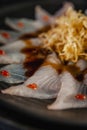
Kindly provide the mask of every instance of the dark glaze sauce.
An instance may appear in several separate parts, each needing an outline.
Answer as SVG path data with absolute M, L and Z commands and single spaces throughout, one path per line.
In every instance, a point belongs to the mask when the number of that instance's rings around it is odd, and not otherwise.
M 67 71 L 72 74 L 75 79 L 79 81 L 83 81 L 84 76 L 83 71 L 79 70 L 81 69 L 74 64 L 72 65 L 64 65 L 60 64 L 62 65 L 58 66 L 58 73 L 60 74 L 65 71 Z
M 33 75 L 33 74 L 40 66 L 44 61 L 46 57 L 49 53 L 49 50 L 45 50 L 40 47 L 41 46 L 35 47 L 31 45 L 31 41 L 27 40 L 25 40 L 25 44 L 26 44 L 25 48 L 24 48 L 20 51 L 26 56 L 25 60 L 23 64 L 24 68 L 28 71 L 25 72 L 25 76 L 29 77 Z
M 36 59 L 33 61 L 29 62 L 25 62 L 24 64 L 24 68 L 28 69 L 27 70 L 25 73 L 26 76 L 29 77 L 33 75 L 35 71 L 39 68 L 39 66 L 43 63 L 44 59 Z
M 81 71 L 79 67 L 76 66 L 76 64 L 69 65 L 67 61 L 67 65 L 66 63 L 56 64 L 48 62 L 44 62 L 43 65 L 50 65 L 57 70 L 58 74 L 61 74 L 65 71 L 67 71 L 72 74 L 72 75 L 75 79 L 79 81 L 83 81 L 84 75 L 86 72 L 86 70 L 82 71 Z
M 66 70 L 67 70 L 71 73 L 76 80 L 81 81 L 83 80 L 84 76 L 82 72 L 79 67 L 78 68 L 75 64 L 73 65 L 68 65 L 66 68 L 65 66 Z
M 19 39 L 24 40 L 26 45 L 27 46 L 20 51 L 26 56 L 25 60 L 23 64 L 24 68 L 28 71 L 25 72 L 25 76 L 29 77 L 33 75 L 33 74 L 40 66 L 44 61 L 48 53 L 49 55 L 50 51 L 45 49 L 43 49 L 39 46 L 40 47 L 36 47 L 32 46 L 31 42 L 28 40 L 26 39 L 38 37 L 39 34 L 43 32 L 47 32 L 51 27 L 49 24 L 48 26 L 44 27 L 36 32 L 35 33 L 31 33 L 22 35 Z
M 83 72 L 84 71 L 81 71 L 79 67 L 78 67 L 74 64 L 72 65 L 60 65 L 58 68 L 58 73 L 63 73 L 61 72 L 67 71 L 72 74 L 75 79 L 79 81 L 82 81 L 84 77 Z

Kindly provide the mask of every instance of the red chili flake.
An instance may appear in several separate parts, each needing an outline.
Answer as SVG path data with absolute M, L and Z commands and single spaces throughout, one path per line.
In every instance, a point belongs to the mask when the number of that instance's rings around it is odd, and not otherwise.
M 77 99 L 82 100 L 86 99 L 86 96 L 82 94 L 78 94 L 74 97 Z
M 8 39 L 9 37 L 10 39 L 10 34 L 6 32 L 2 32 L 1 34 L 3 37 Z
M 37 89 L 37 84 L 33 83 L 28 85 L 27 86 L 27 87 L 33 89 Z
M 24 23 L 20 22 L 18 22 L 17 25 L 18 27 L 23 28 L 24 27 Z
M 5 51 L 1 50 L 0 51 L 0 55 L 5 55 Z
M 5 77 L 11 76 L 10 75 L 10 73 L 8 71 L 4 70 L 2 70 L 1 72 L 0 70 L 0 74 Z
M 43 15 L 43 20 L 46 21 L 50 20 L 49 19 L 49 18 L 46 14 L 44 17 Z

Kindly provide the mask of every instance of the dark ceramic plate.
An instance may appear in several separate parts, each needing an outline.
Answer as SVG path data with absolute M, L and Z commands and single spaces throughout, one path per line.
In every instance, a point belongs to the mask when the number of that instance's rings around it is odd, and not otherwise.
M 17 118 L 19 122 L 19 119 L 22 123 L 27 124 L 31 123 L 33 125 L 40 127 L 42 126 L 44 128 L 58 127 L 63 125 L 68 126 L 78 126 L 87 127 L 87 109 L 72 109 L 74 110 L 53 111 L 47 110 L 46 106 L 52 102 L 52 100 L 39 100 L 30 98 L 26 98 L 14 96 L 0 94 L 0 107 L 3 107 L 5 111 L 10 112 L 17 121 Z M 2 28 L 9 29 L 4 25 L 4 21 L 5 17 L 20 17 L 27 17 L 34 18 L 34 8 L 36 4 L 42 5 L 42 7 L 46 9 L 50 12 L 53 13 L 59 8 L 62 6 L 63 0 L 41 0 L 43 1 L 36 0 L 38 1 L 32 0 L 32 1 L 26 2 L 21 3 L 5 7 L 0 10 L 0 28 L 4 29 Z M 87 4 L 86 0 L 72 0 L 72 2 L 74 2 L 76 10 L 77 9 L 81 9 L 84 11 L 85 8 L 86 10 Z M 11 85 L 4 83 L 0 82 L 0 89 L 9 87 Z

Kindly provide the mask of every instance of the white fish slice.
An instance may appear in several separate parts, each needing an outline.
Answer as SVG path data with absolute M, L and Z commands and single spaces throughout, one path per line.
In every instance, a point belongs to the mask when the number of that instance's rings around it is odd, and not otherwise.
M 19 40 L 15 41 L 10 44 L 5 45 L 1 47 L 0 46 L 0 50 L 3 50 L 7 53 L 19 52 L 21 49 L 25 47 L 25 42 L 22 40 Z
M 0 43 L 7 44 L 7 43 L 11 43 L 17 40 L 22 34 L 17 32 L 11 31 L 7 30 L 9 31 L 5 30 L 0 30 Z
M 14 42 L 14 43 L 6 45 L 0 48 L 0 50 L 2 50 L 5 54 L 4 55 L 0 55 L 0 64 L 4 64 L 13 63 L 19 63 L 24 61 L 25 57 L 20 51 L 25 45 L 25 43 L 21 40 L 17 41 Z
M 33 38 L 28 40 L 27 38 L 27 42 L 26 40 L 19 40 L 15 41 L 10 44 L 6 45 L 2 47 L 0 47 L 0 50 L 4 50 L 6 53 L 10 52 L 8 53 L 16 52 L 20 52 L 21 50 L 22 49 L 26 46 L 26 41 L 27 43 L 29 48 L 29 46 L 32 47 L 30 46 L 37 47 L 42 45 L 42 44 L 41 40 L 38 38 Z
M 68 8 L 72 7 L 70 8 L 74 8 L 74 4 L 71 2 L 64 2 L 63 7 L 57 11 L 55 12 L 54 17 L 58 17 L 65 14 L 68 9 Z
M 55 110 L 60 110 L 74 108 L 83 108 L 87 107 L 87 98 L 86 100 L 85 98 L 84 92 L 86 95 L 87 93 L 87 85 L 85 90 L 84 88 L 84 84 L 82 82 L 82 84 L 74 79 L 74 78 L 70 73 L 66 72 L 64 72 L 61 76 L 60 78 L 61 82 L 61 88 L 57 96 L 57 97 L 56 101 L 52 104 L 48 106 L 48 109 Z M 83 94 L 82 96 L 84 96 L 83 98 L 84 98 L 84 99 L 82 99 L 78 97 L 78 94 Z
M 59 81 L 58 74 L 55 69 L 48 65 L 49 66 L 44 66 L 39 69 L 38 68 L 38 72 L 37 70 L 34 75 L 31 77 L 25 82 L 24 83 L 24 84 L 16 86 L 13 86 L 7 89 L 1 91 L 3 92 L 1 93 L 14 95 L 20 96 L 29 97 L 41 99 L 49 99 L 54 98 L 56 97 L 60 87 L 60 83 Z M 27 86 L 31 84 L 36 84 L 37 86 L 37 88 L 36 89 L 28 88 Z
M 55 54 L 55 53 L 47 57 L 46 62 L 48 61 L 49 63 L 48 65 L 44 65 L 44 64 L 32 75 L 34 76 L 32 76 L 24 82 L 24 84 L 17 86 L 13 86 L 5 90 L 2 90 L 2 93 L 7 94 L 16 95 L 20 96 L 29 97 L 43 99 L 47 99 L 54 98 L 56 97 L 58 92 L 60 88 L 60 81 L 58 73 L 54 67 L 52 67 L 50 63 L 59 64 L 56 58 L 57 58 Z M 36 84 L 37 87 L 34 89 L 33 87 L 33 89 L 30 87 L 26 87 L 33 84 Z M 53 57 L 53 62 L 52 60 Z M 55 63 L 54 61 L 55 59 Z
M 43 26 L 44 25 L 40 22 L 35 20 L 31 20 L 24 18 L 20 19 L 16 19 L 12 18 L 14 19 L 8 18 L 6 18 L 5 23 L 10 27 L 15 30 L 16 30 L 22 33 L 22 34 L 27 33 L 32 33 L 42 28 Z
M 24 55 L 20 53 L 13 53 L 11 54 L 0 56 L 0 64 L 10 64 L 14 63 L 18 64 L 19 63 L 23 63 L 24 59 L 25 59 L 25 55 Z
M 4 55 L 0 55 L 0 64 L 6 64 L 11 63 L 9 64 L 14 63 L 22 63 L 24 61 L 25 57 L 25 56 L 22 52 L 21 54 L 21 50 L 26 46 L 26 42 L 25 44 L 26 41 L 20 40 L 19 40 L 17 41 L 16 41 L 11 44 L 6 45 L 0 48 L 0 50 L 4 51 L 5 54 Z M 40 40 L 41 39 L 35 38 L 33 40 L 33 38 L 29 40 L 30 47 L 31 46 L 36 47 L 41 45 L 42 44 Z M 28 42 L 28 39 L 27 41 Z
M 5 66 L 0 69 L 0 81 L 3 81 L 9 83 L 21 83 L 25 81 L 26 79 L 25 73 L 26 69 L 23 68 L 22 64 L 13 64 Z M 4 74 L 5 74 L 5 75 L 4 76 Z
M 29 39 L 30 42 L 33 47 L 38 47 L 43 45 L 42 40 L 38 38 L 33 38 Z
M 81 71 L 85 70 L 87 67 L 87 61 L 83 59 L 81 59 L 77 61 L 76 66 L 79 67 Z
M 45 25 L 47 25 L 53 22 L 53 18 L 51 14 L 49 13 L 44 9 L 40 6 L 38 6 L 40 5 L 36 6 L 35 11 L 35 16 L 36 20 L 37 20 L 44 24 Z

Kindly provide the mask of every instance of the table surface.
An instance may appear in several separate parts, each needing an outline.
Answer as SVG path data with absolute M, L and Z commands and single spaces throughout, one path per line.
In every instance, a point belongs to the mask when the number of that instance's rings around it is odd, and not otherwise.
M 8 109 L 7 112 L 5 108 L 1 108 L 0 106 L 0 130 L 46 130 L 46 126 L 44 127 L 42 123 L 42 127 L 40 126 L 41 127 L 37 126 L 33 126 L 30 122 L 30 124 L 23 124 L 23 122 L 19 117 L 19 115 L 17 118 L 17 114 L 15 117 L 14 113 L 12 116 L 12 111 L 11 113 Z M 47 127 L 47 130 L 51 130 L 49 129 L 54 130 L 55 128 L 58 129 L 63 129 L 61 128 L 67 129 L 68 128 L 79 129 L 79 127 L 75 126 L 77 127 L 73 126 L 75 127 L 71 126 L 60 125 L 58 128 L 58 126 L 56 127 L 50 127 L 52 128 L 48 127 L 50 128 Z M 85 130 L 85 127 L 81 127 L 84 128 Z

